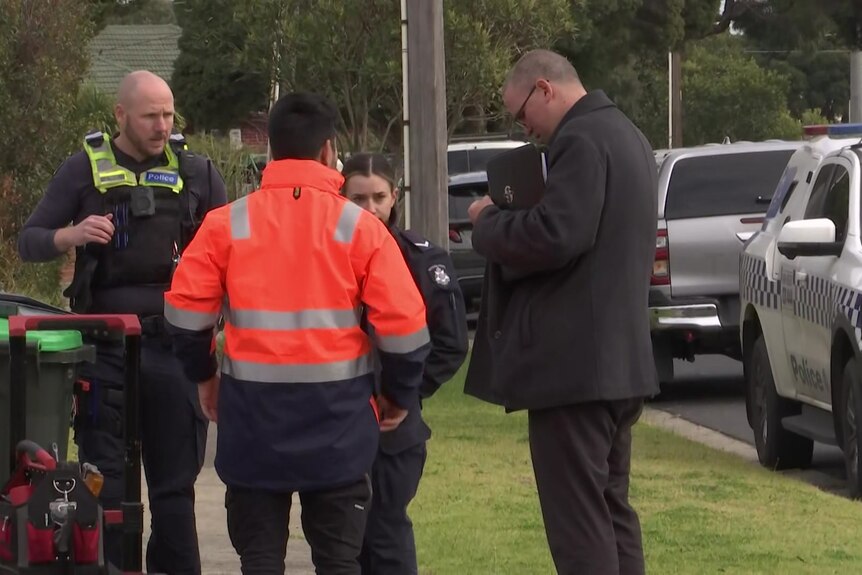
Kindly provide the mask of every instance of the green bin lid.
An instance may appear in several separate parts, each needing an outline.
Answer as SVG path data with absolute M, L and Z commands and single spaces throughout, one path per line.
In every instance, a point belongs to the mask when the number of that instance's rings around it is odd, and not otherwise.
M 79 348 L 83 345 L 82 337 L 79 331 L 69 330 L 40 330 L 36 331 L 28 331 L 27 336 L 27 341 L 36 341 L 40 350 L 46 352 L 56 352 L 73 350 Z M 0 340 L 8 341 L 9 337 L 9 330 L 8 319 L 4 318 L 0 318 Z

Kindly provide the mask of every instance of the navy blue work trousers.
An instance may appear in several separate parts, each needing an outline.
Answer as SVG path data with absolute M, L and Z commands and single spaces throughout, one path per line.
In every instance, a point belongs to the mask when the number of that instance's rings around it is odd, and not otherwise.
M 427 456 L 426 443 L 422 443 L 394 454 L 379 451 L 373 466 L 372 475 L 373 500 L 368 518 L 360 560 L 363 575 L 414 575 L 418 573 L 413 525 L 407 513 L 408 505 L 417 493 Z

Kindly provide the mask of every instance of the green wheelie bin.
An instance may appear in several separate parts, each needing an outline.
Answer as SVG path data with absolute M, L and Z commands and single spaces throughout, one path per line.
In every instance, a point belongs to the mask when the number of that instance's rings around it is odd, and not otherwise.
M 74 387 L 78 377 L 78 370 L 82 362 L 95 362 L 95 347 L 82 342 L 81 332 L 72 330 L 32 331 L 27 333 L 27 350 L 26 437 L 49 450 L 56 444 L 58 461 L 66 461 L 73 404 Z M 66 313 L 61 310 L 24 298 L 0 294 L 0 487 L 11 477 L 9 448 L 12 416 L 10 412 L 10 365 L 8 317 L 14 315 L 43 315 L 47 312 Z

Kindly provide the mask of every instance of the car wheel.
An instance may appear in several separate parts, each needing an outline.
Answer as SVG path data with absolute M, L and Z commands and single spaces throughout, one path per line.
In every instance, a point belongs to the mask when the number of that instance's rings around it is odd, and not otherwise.
M 751 365 L 747 375 L 747 382 L 752 404 L 752 424 L 758 459 L 763 466 L 772 469 L 784 469 L 809 466 L 813 455 L 813 440 L 788 431 L 782 426 L 781 421 L 784 417 L 800 414 L 801 404 L 781 397 L 777 394 L 764 337 L 760 335 L 754 345 L 751 357 Z
M 862 498 L 862 459 L 860 459 L 860 426 L 862 415 L 862 384 L 855 365 L 855 361 L 851 358 L 844 367 L 842 378 L 842 389 L 840 410 L 843 452 L 850 496 L 854 498 Z

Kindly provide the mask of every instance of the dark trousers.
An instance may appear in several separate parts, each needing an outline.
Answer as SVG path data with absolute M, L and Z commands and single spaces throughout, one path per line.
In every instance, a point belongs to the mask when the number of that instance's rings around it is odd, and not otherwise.
M 151 533 L 146 551 L 147 571 L 173 575 L 201 573 L 200 559 L 195 520 L 195 498 L 194 485 L 203 463 L 206 445 L 207 422 L 200 409 L 196 386 L 184 377 L 181 366 L 164 339 L 144 337 L 141 355 L 141 433 L 143 466 L 148 487 Z M 118 508 L 123 498 L 123 469 L 124 453 L 122 424 L 124 368 L 122 345 L 99 344 L 97 363 L 83 367 L 81 378 L 91 382 L 91 391 L 86 399 L 87 409 L 76 421 L 76 441 L 79 447 L 79 460 L 96 465 L 106 478 L 100 497 L 104 508 Z M 108 530 L 105 539 L 106 558 L 117 567 L 121 564 L 122 537 L 118 530 Z
M 414 575 L 418 573 L 415 543 L 412 523 L 407 513 L 407 507 L 416 494 L 427 456 L 425 442 L 395 454 L 389 454 L 379 451 L 372 472 L 373 501 L 369 515 L 360 560 L 363 575 Z
M 640 524 L 636 513 L 628 502 L 632 435 L 630 430 L 641 414 L 643 403 L 641 399 L 586 403 L 529 412 L 529 439 L 533 464 L 548 543 L 558 573 L 562 575 L 643 575 L 644 565 Z
M 369 507 L 371 502 L 370 478 L 366 477 L 358 482 L 334 489 L 299 493 L 302 509 L 301 519 L 303 531 L 311 549 L 313 562 L 318 575 L 360 575 L 358 560 Z M 228 487 L 226 494 L 227 523 L 230 540 L 240 557 L 242 574 L 247 575 L 284 575 L 292 493 L 279 493 Z

